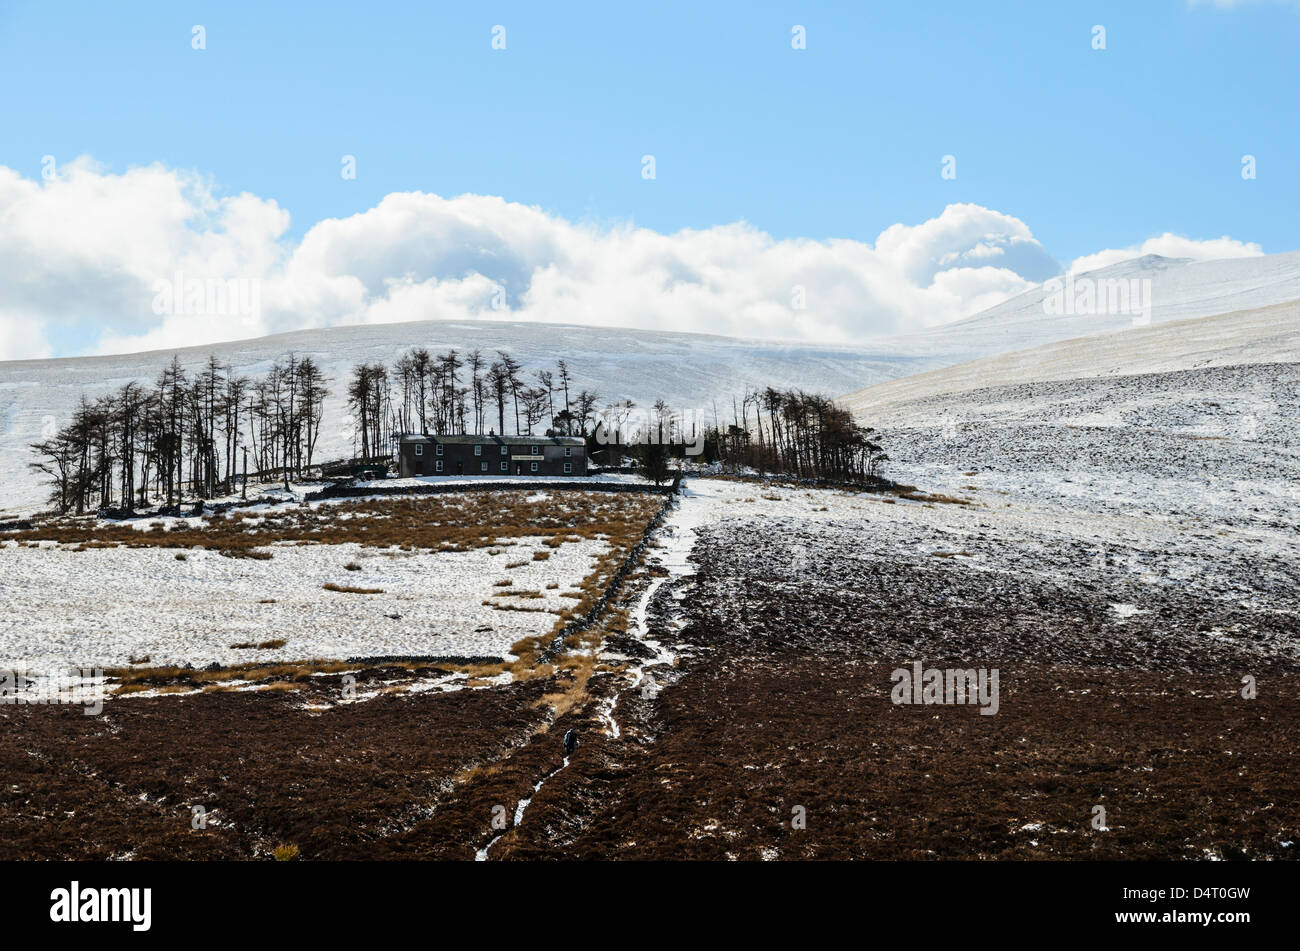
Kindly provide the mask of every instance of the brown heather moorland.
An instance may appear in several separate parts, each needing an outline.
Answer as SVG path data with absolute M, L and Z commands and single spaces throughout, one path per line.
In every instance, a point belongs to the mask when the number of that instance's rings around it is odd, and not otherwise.
M 213 671 L 131 671 L 127 688 L 172 690 L 182 695 L 111 700 L 98 718 L 76 708 L 0 706 L 0 858 L 148 858 L 469 859 L 492 841 L 491 859 L 1293 858 L 1300 826 L 1300 722 L 1293 713 L 1298 672 L 1276 648 L 1287 637 L 1286 620 L 1214 615 L 1235 609 L 1186 595 L 1147 594 L 1146 613 L 1120 621 L 1108 604 L 1129 597 L 1103 578 L 1095 587 L 1067 586 L 1039 574 L 970 573 L 964 550 L 905 546 L 892 555 L 864 551 L 857 530 L 802 532 L 810 569 L 792 564 L 789 537 L 742 522 L 703 530 L 692 557 L 698 572 L 661 585 L 650 604 L 648 634 L 678 653 L 675 666 L 652 668 L 642 689 L 630 690 L 625 657 L 647 656 L 645 645 L 629 634 L 628 612 L 657 570 L 641 570 L 616 591 L 607 611 L 543 661 L 551 635 L 520 641 L 512 663 L 263 664 Z M 923 657 L 928 666 L 997 667 L 1001 673 L 1000 712 L 982 717 L 975 706 L 897 706 L 890 702 L 891 669 Z M 607 560 L 582 584 L 580 607 L 594 605 L 651 513 L 629 513 Z M 524 821 L 498 837 L 491 818 L 530 799 Z M 1254 639 L 1206 638 L 1205 624 L 1251 626 Z M 482 689 L 421 690 L 453 674 Z M 561 737 L 572 727 L 582 740 L 565 769 Z M 1258 673 L 1258 697 L 1241 697 L 1241 671 Z M 479 527 L 447 525 L 458 541 L 485 537 Z M 577 521 L 549 536 L 560 540 L 592 530 Z M 339 702 L 349 677 L 365 702 Z M 227 683 L 250 680 L 268 689 L 231 691 Z M 207 811 L 207 828 L 191 828 L 196 805 Z M 1106 809 L 1107 829 L 1091 825 L 1097 805 Z

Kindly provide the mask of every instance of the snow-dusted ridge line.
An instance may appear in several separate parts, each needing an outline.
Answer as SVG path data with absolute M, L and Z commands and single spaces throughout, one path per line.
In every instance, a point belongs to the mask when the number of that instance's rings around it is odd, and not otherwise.
M 1300 362 L 1300 300 L 1271 306 L 1087 336 L 987 357 L 871 386 L 844 396 L 841 401 L 859 416 L 873 423 L 886 423 L 903 405 L 947 394 L 953 395 L 995 386 L 1111 376 L 1172 372 L 1203 367 Z
M 1099 282 L 1150 281 L 1150 324 L 1157 324 L 1267 307 L 1300 299 L 1300 252 L 1196 262 L 1149 255 L 1068 276 L 1076 290 L 1084 281 Z M 1002 352 L 1099 333 L 1123 330 L 1133 326 L 1135 314 L 1130 311 L 1086 313 L 1050 313 L 1044 301 L 1060 292 L 1067 276 L 1061 275 L 975 315 L 919 333 L 895 336 L 879 341 L 900 353 L 944 351 L 950 364 Z

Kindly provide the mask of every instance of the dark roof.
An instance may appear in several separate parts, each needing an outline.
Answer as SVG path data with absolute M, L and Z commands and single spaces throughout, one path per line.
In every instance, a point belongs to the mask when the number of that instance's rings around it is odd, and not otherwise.
M 438 435 L 402 434 L 401 443 L 411 443 L 418 442 L 460 445 L 475 444 L 490 445 L 523 446 L 544 445 L 585 446 L 585 441 L 582 437 L 564 436 L 553 437 L 543 436 L 456 435 Z

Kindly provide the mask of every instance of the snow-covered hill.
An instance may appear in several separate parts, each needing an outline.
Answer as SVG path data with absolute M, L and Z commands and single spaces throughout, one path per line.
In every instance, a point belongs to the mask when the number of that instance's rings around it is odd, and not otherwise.
M 1203 367 L 1274 363 L 1300 363 L 1300 300 L 1274 306 L 1120 330 L 1001 353 L 867 387 L 843 397 L 841 401 L 862 418 L 884 426 L 895 420 L 914 421 L 921 404 L 947 411 L 966 393 L 988 387 L 1058 380 L 1167 372 Z
M 212 353 L 240 374 L 256 377 L 289 352 L 315 357 L 332 381 L 318 458 L 327 459 L 345 455 L 351 450 L 351 428 L 345 421 L 344 391 L 351 366 L 361 362 L 383 362 L 390 366 L 404 352 L 419 345 L 433 351 L 482 349 L 489 359 L 502 349 L 523 362 L 527 371 L 551 367 L 564 358 L 574 375 L 574 388 L 596 390 L 606 403 L 629 397 L 644 407 L 663 397 L 676 410 L 711 414 L 716 399 L 719 414 L 730 414 L 730 397 L 757 385 L 802 388 L 831 394 L 858 388 L 864 381 L 885 380 L 931 364 L 866 349 L 734 339 L 717 336 L 517 322 L 426 321 L 316 329 L 177 351 L 188 370 L 197 370 Z M 49 428 L 65 424 L 82 393 L 92 398 L 132 380 L 153 381 L 172 355 L 168 352 L 32 361 L 0 362 L 0 510 L 28 509 L 46 495 L 28 468 L 30 444 Z
M 1300 653 L 1293 631 L 1300 574 L 1293 552 L 1300 511 L 1300 301 L 1212 317 L 1183 320 L 1055 343 L 981 359 L 868 388 L 845 398 L 863 420 L 881 428 L 891 477 L 957 501 L 932 507 L 948 551 L 968 552 L 1002 577 L 1021 571 L 1087 599 L 1104 591 L 1122 625 L 1139 624 L 1135 653 L 1145 661 L 1166 649 L 1263 649 L 1292 663 Z M 1196 604 L 1195 635 L 1176 616 L 1185 604 Z M 1064 657 L 1078 656 L 1079 646 L 1067 642 Z M 1120 654 L 1123 632 L 1108 641 Z
M 1073 374 L 1081 353 L 1068 346 L 1007 357 L 1002 363 L 974 365 L 940 378 L 926 373 L 980 358 L 1095 334 L 1116 342 L 1088 351 L 1097 360 L 1113 346 L 1113 366 L 1125 366 L 1131 347 L 1144 348 L 1151 358 L 1168 358 L 1174 346 L 1184 347 L 1194 366 L 1198 347 L 1232 349 L 1231 339 L 1254 340 L 1251 361 L 1296 360 L 1295 350 L 1269 343 L 1270 325 L 1281 335 L 1294 334 L 1296 308 L 1257 309 L 1300 299 L 1300 252 L 1254 258 L 1204 262 L 1178 261 L 1150 255 L 1072 278 L 1071 291 L 1087 283 L 1128 282 L 1142 295 L 1123 313 L 1053 313 L 1043 302 L 1059 288 L 1050 282 L 968 319 L 915 334 L 865 340 L 857 347 L 751 340 L 705 335 L 524 322 L 436 321 L 314 329 L 251 340 L 178 351 L 187 368 L 197 369 L 211 353 L 243 375 L 258 376 L 287 352 L 314 356 L 333 380 L 334 396 L 328 401 L 319 457 L 338 457 L 350 449 L 351 428 L 346 424 L 342 393 L 350 367 L 359 362 L 392 362 L 407 349 L 509 351 L 530 370 L 551 367 L 561 358 L 569 362 L 578 388 L 595 389 L 607 403 L 627 397 L 644 406 L 661 397 L 680 410 L 727 414 L 732 396 L 754 386 L 796 387 L 836 396 L 897 378 L 914 377 L 916 386 L 975 387 L 1014 371 L 1039 380 Z M 44 495 L 27 467 L 28 445 L 53 427 L 64 424 L 82 393 L 92 398 L 133 379 L 151 382 L 170 357 L 170 351 L 128 355 L 0 363 L 0 510 L 30 508 Z M 914 382 L 899 381 L 898 390 L 880 389 L 850 399 L 855 408 L 906 396 Z M 1166 322 L 1257 308 L 1197 329 L 1166 329 Z
M 1203 533 L 1233 534 L 1238 548 L 1260 545 L 1258 566 L 1275 561 L 1300 529 L 1300 443 L 1294 422 L 1300 417 L 1300 301 L 1287 304 L 1088 337 L 985 358 L 871 387 L 843 398 L 861 419 L 883 429 L 892 477 L 999 507 L 1049 506 L 1056 512 L 1108 513 Z
M 922 332 L 872 340 L 875 347 L 928 364 L 930 368 L 951 365 L 980 357 L 1079 337 L 1174 321 L 1258 308 L 1300 299 L 1300 252 L 1201 262 L 1148 255 L 1110 266 L 1045 283 L 971 317 Z M 1088 310 L 1084 293 L 1093 293 L 1106 302 L 1095 301 L 1091 312 L 1081 312 L 1080 306 L 1063 306 L 1051 311 L 1068 296 Z M 1135 291 L 1125 306 L 1116 307 L 1111 292 L 1121 292 L 1120 281 L 1124 291 Z

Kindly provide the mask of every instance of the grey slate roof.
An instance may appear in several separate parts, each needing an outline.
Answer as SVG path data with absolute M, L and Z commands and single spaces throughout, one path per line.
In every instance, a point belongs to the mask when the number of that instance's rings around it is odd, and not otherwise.
M 562 436 L 557 437 L 537 436 L 460 435 L 438 435 L 402 434 L 401 444 L 416 443 L 463 445 L 472 444 L 518 446 L 548 445 L 567 446 L 585 446 L 585 441 L 582 437 Z

